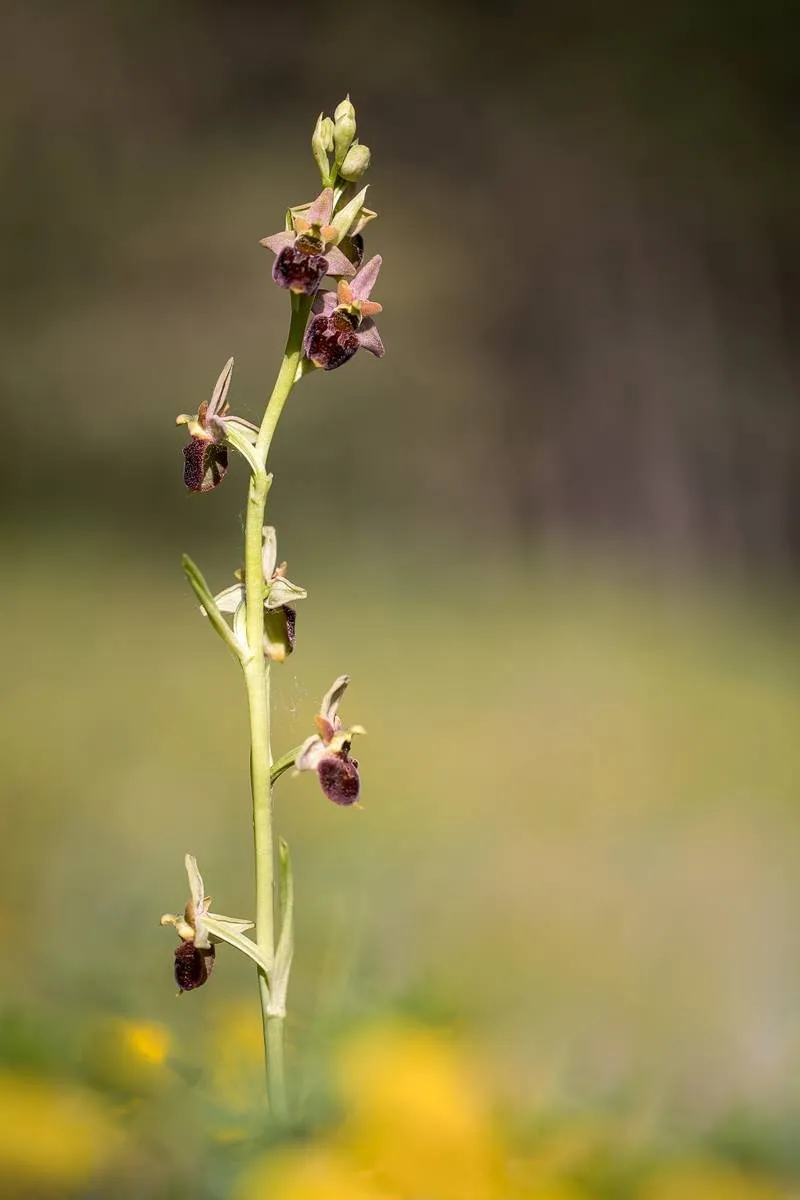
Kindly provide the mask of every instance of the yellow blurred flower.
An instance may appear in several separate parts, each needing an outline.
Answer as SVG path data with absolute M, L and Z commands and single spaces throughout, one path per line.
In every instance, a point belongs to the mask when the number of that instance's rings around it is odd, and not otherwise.
M 91 1093 L 82 1088 L 7 1073 L 0 1075 L 0 1176 L 5 1186 L 75 1188 L 87 1183 L 111 1164 L 122 1148 L 122 1139 L 111 1115 Z
M 266 1157 L 252 1167 L 234 1194 L 234 1200 L 312 1200 L 397 1200 L 396 1194 L 378 1190 L 370 1181 L 366 1173 L 355 1166 L 340 1152 L 316 1145 L 307 1149 L 298 1149 Z
M 639 1194 L 638 1200 L 789 1200 L 790 1192 L 773 1182 L 727 1165 L 710 1162 L 697 1162 L 672 1165 L 662 1170 L 648 1182 Z
M 158 1023 L 123 1019 L 105 1021 L 96 1032 L 87 1054 L 87 1061 L 97 1081 L 135 1095 L 148 1094 L 170 1082 L 171 1075 L 166 1066 L 171 1046 L 171 1036 L 166 1028 Z
M 210 1069 L 209 1089 L 218 1113 L 213 1133 L 221 1140 L 227 1141 L 246 1136 L 249 1128 L 265 1115 L 263 1034 L 260 1013 L 256 1005 L 249 1002 L 239 1001 L 220 1007 L 215 1016 L 208 1040 L 208 1061 Z
M 138 1062 L 150 1063 L 155 1067 L 161 1067 L 168 1058 L 170 1041 L 169 1034 L 163 1025 L 157 1025 L 149 1021 L 120 1021 L 120 1040 L 125 1047 Z
M 503 1152 L 496 1139 L 480 1083 L 452 1040 L 446 1035 L 411 1025 L 392 1023 L 357 1034 L 345 1047 L 339 1062 L 340 1089 L 348 1108 L 340 1144 L 353 1160 L 374 1173 L 393 1195 L 434 1197 L 438 1200 L 498 1200 L 504 1193 Z

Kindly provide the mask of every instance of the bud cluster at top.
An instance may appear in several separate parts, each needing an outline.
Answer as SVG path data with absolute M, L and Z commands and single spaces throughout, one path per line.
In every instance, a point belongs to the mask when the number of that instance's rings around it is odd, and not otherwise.
M 323 187 L 358 182 L 369 167 L 371 154 L 369 148 L 356 138 L 356 118 L 355 109 L 348 95 L 335 109 L 333 118 L 320 113 L 312 137 L 312 152 L 319 168 Z

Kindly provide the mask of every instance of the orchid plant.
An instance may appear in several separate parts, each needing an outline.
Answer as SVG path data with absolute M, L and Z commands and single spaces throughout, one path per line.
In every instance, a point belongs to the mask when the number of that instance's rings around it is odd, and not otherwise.
M 164 914 L 161 924 L 173 927 L 179 938 L 173 969 L 179 992 L 192 992 L 207 982 L 216 963 L 216 945 L 224 942 L 246 955 L 256 965 L 263 1026 L 268 1099 L 275 1120 L 286 1120 L 288 1110 L 284 1063 L 284 1026 L 288 985 L 294 949 L 292 869 L 285 841 L 276 844 L 273 826 L 273 788 L 285 772 L 315 771 L 324 796 L 341 807 L 356 804 L 361 789 L 358 762 L 350 754 L 353 737 L 364 732 L 360 725 L 344 726 L 338 712 L 349 678 L 340 675 L 322 700 L 314 734 L 283 755 L 273 759 L 270 735 L 270 672 L 273 664 L 282 663 L 295 648 L 296 604 L 307 596 L 304 589 L 287 578 L 287 563 L 278 561 L 276 530 L 264 521 L 272 477 L 267 465 L 277 425 L 294 386 L 311 372 L 340 368 L 362 348 L 379 358 L 385 351 L 374 320 L 382 307 L 371 298 L 382 263 L 377 255 L 364 262 L 364 229 L 377 215 L 365 206 L 366 190 L 359 183 L 369 164 L 370 151 L 357 139 L 355 109 L 347 96 L 330 117 L 320 114 L 312 136 L 312 152 L 321 175 L 321 192 L 313 201 L 288 208 L 283 230 L 263 239 L 262 244 L 274 254 L 273 282 L 290 293 L 290 321 L 284 354 L 268 404 L 259 426 L 231 413 L 229 399 L 234 359 L 222 369 L 209 401 L 201 403 L 196 414 L 179 416 L 176 423 L 186 425 L 190 438 L 184 449 L 184 483 L 191 492 L 207 493 L 219 487 L 227 474 L 231 449 L 245 459 L 250 474 L 246 508 L 243 568 L 235 572 L 236 581 L 214 594 L 195 563 L 184 555 L 183 568 L 204 616 L 239 662 L 247 691 L 250 733 L 250 771 L 255 851 L 255 921 L 213 914 L 197 862 L 190 853 L 185 858 L 190 897 L 182 915 Z

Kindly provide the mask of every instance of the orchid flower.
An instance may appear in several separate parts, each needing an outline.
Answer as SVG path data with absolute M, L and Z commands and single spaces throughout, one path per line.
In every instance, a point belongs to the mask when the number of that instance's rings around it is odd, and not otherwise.
M 345 364 L 362 347 L 377 357 L 385 355 L 384 347 L 373 317 L 382 311 L 382 306 L 369 298 L 378 276 L 382 261 L 381 256 L 376 255 L 367 262 L 350 281 L 340 280 L 336 291 L 326 291 L 317 295 L 313 305 L 314 314 L 306 330 L 303 346 L 304 356 L 316 366 L 325 370 L 332 370 Z

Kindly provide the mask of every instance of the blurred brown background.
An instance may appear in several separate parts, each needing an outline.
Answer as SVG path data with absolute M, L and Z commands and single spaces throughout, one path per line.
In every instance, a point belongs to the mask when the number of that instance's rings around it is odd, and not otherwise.
M 462 1023 L 488 1059 L 498 1094 L 525 1108 L 545 1095 L 567 1104 L 621 1102 L 782 1163 L 792 1158 L 791 1123 L 800 1108 L 796 847 L 798 778 L 797 577 L 800 537 L 798 50 L 797 7 L 789 2 L 639 4 L 287 6 L 250 2 L 10 3 L 3 7 L 2 184 L 5 601 L 1 925 L 6 945 L 4 1046 L 11 1062 L 26 1061 L 49 1030 L 69 1071 L 95 1018 L 130 1012 L 168 1023 L 191 1045 L 222 995 L 252 996 L 248 970 L 234 962 L 199 996 L 172 1000 L 169 939 L 156 918 L 183 901 L 182 853 L 195 850 L 222 911 L 249 910 L 249 826 L 242 694 L 234 670 L 196 615 L 177 563 L 187 549 L 219 588 L 239 564 L 244 472 L 235 470 L 211 497 L 184 494 L 176 416 L 206 398 L 227 355 L 235 354 L 234 409 L 257 420 L 283 345 L 287 303 L 257 242 L 318 187 L 308 143 L 315 118 L 350 90 L 373 159 L 368 250 L 385 256 L 379 291 L 387 356 L 302 382 L 275 440 L 271 510 L 293 577 L 309 588 L 297 652 L 278 680 L 278 750 L 304 736 L 321 693 L 342 669 L 355 677 L 344 716 L 366 724 L 364 814 L 333 811 L 308 781 L 281 784 L 279 821 L 296 853 L 300 929 L 293 999 L 297 1055 L 336 1022 L 396 1007 Z
M 375 147 L 374 203 L 383 209 L 379 248 L 396 261 L 386 274 L 387 330 L 396 349 L 380 376 L 337 379 L 308 435 L 286 433 L 284 475 L 308 496 L 356 437 L 339 501 L 349 520 L 366 493 L 376 526 L 399 516 L 449 530 L 482 529 L 525 542 L 551 530 L 633 537 L 656 552 L 785 564 L 797 555 L 798 428 L 794 337 L 797 303 L 796 33 L 790 3 L 641 6 L 626 3 L 504 6 L 378 5 L 358 18 L 308 14 L 260 3 L 141 4 L 6 5 L 2 211 L 12 438 L 43 437 L 51 485 L 111 519 L 125 506 L 128 526 L 169 510 L 171 444 L 159 433 L 167 394 L 183 408 L 231 348 L 254 410 L 272 358 L 282 298 L 269 289 L 267 262 L 253 247 L 287 202 L 314 188 L 305 148 L 311 116 L 349 86 L 360 106 L 363 135 Z M 9 456 L 4 480 L 26 507 L 45 500 L 24 456 Z

